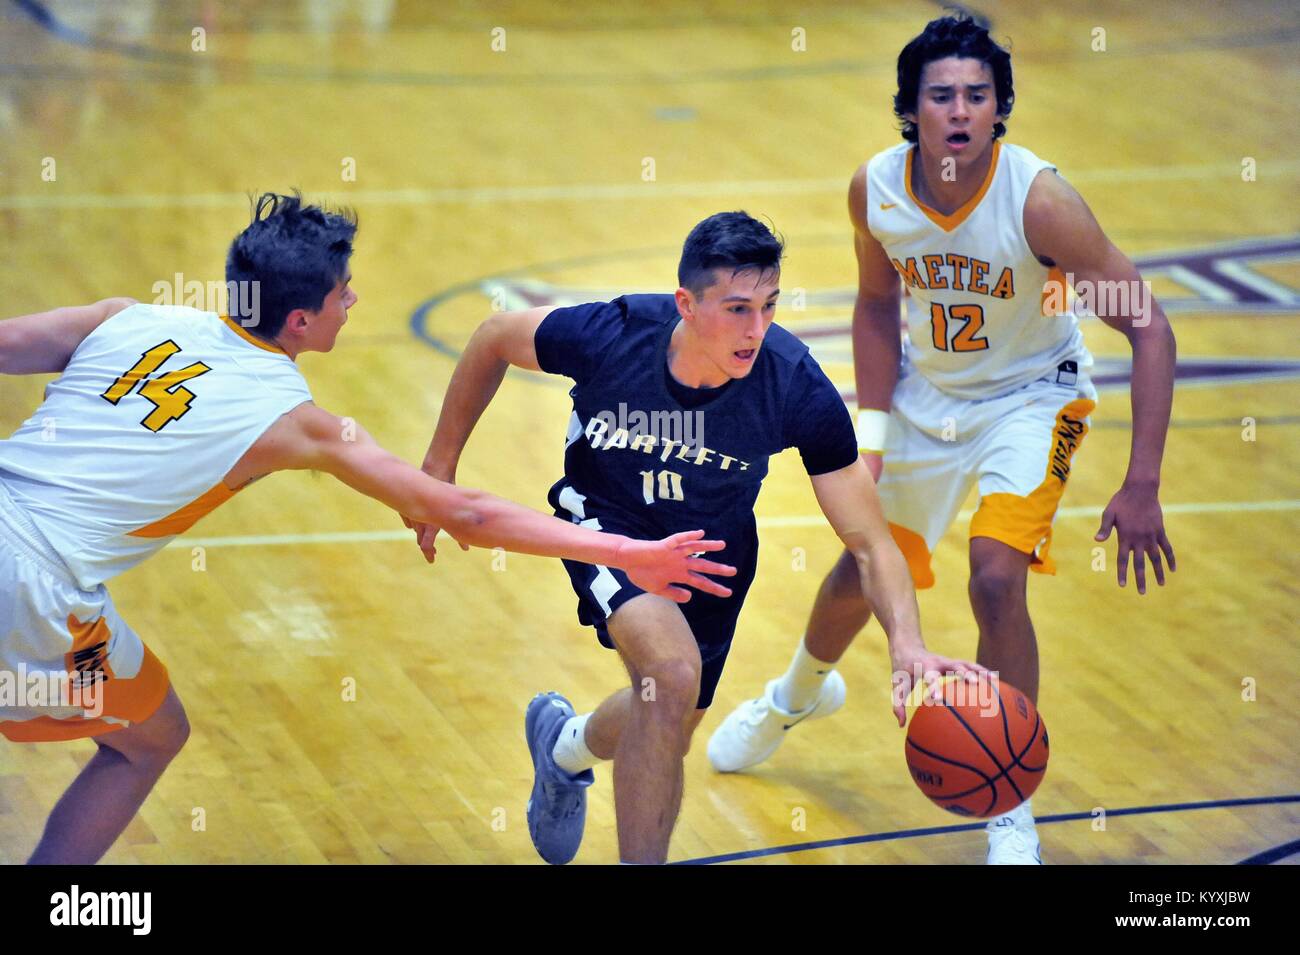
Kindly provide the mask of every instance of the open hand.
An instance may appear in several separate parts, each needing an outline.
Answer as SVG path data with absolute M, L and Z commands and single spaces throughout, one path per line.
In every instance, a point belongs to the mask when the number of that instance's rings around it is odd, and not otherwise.
M 1150 559 L 1157 583 L 1162 586 L 1166 583 L 1161 558 L 1162 552 L 1171 572 L 1176 570 L 1175 555 L 1163 528 L 1163 517 L 1155 487 L 1125 484 L 1111 499 L 1102 516 L 1101 524 L 1095 538 L 1099 542 L 1109 540 L 1112 528 L 1118 530 L 1117 578 L 1119 586 L 1126 587 L 1130 552 L 1139 595 L 1146 593 L 1146 557 Z
M 682 603 L 688 602 L 692 594 L 682 584 L 719 597 L 730 597 L 732 590 L 702 575 L 733 576 L 737 573 L 734 567 L 695 556 L 701 553 L 722 550 L 726 545 L 724 541 L 703 540 L 704 530 L 695 530 L 675 534 L 658 541 L 629 540 L 619 547 L 617 565 L 626 572 L 630 581 L 642 590 Z

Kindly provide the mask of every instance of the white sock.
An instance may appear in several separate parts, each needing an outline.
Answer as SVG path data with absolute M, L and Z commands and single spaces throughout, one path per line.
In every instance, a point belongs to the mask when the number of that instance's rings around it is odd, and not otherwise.
M 805 641 L 801 639 L 788 669 L 775 687 L 775 703 L 788 712 L 798 712 L 807 708 L 816 701 L 827 676 L 834 669 L 835 664 L 819 660 L 807 651 Z
M 593 767 L 602 761 L 591 752 L 585 742 L 585 725 L 593 714 L 588 713 L 569 718 L 562 728 L 552 753 L 555 764 L 567 772 L 575 775 Z

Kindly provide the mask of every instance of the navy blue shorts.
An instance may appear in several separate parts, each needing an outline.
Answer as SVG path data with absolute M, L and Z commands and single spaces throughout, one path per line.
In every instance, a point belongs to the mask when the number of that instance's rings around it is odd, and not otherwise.
M 697 641 L 702 663 L 701 681 L 697 709 L 710 707 L 722 674 L 744 600 L 756 572 L 757 549 L 752 524 L 731 535 L 710 528 L 707 537 L 728 540 L 727 550 L 705 554 L 707 558 L 737 566 L 737 575 L 731 578 L 713 577 L 733 591 L 730 597 L 722 598 L 691 588 L 691 601 L 677 605 Z M 623 603 L 646 592 L 632 583 L 621 569 L 562 560 L 578 599 L 577 616 L 581 625 L 594 627 L 599 641 L 605 648 L 616 649 L 607 627 L 607 620 Z M 641 539 L 659 539 L 673 532 L 630 526 L 636 522 L 611 513 L 589 514 L 589 508 L 558 492 L 558 484 L 550 497 L 556 516 L 604 531 Z M 742 560 L 731 556 L 733 546 L 744 556 Z M 568 508 L 575 506 L 581 508 L 581 515 Z M 588 523 L 594 516 L 599 527 Z

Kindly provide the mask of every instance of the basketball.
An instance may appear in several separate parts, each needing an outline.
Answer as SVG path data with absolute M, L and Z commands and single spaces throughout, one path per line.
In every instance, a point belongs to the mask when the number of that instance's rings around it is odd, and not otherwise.
M 923 793 L 941 808 L 965 817 L 988 818 L 1006 813 L 1030 797 L 1044 778 L 1049 752 L 1047 730 L 1033 703 L 1022 693 L 1005 682 L 983 679 L 977 682 L 949 679 L 944 682 L 942 702 L 928 700 L 915 711 L 906 734 L 906 758 L 911 776 Z

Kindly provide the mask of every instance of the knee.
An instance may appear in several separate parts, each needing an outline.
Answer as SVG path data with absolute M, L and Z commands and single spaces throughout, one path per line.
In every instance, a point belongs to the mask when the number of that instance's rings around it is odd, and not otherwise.
M 178 754 L 187 742 L 191 734 L 191 726 L 184 708 L 180 706 L 178 701 L 177 714 L 168 726 L 164 743 L 164 748 L 169 754 L 169 759 Z
M 117 749 L 132 762 L 164 767 L 182 750 L 190 735 L 191 729 L 185 709 L 173 691 L 169 691 L 167 698 L 155 713 L 143 722 L 130 728 L 137 731 L 128 741 L 124 738 L 115 740 L 112 733 L 104 741 Z
M 678 658 L 660 662 L 646 669 L 642 676 L 641 685 L 638 689 L 640 697 L 645 702 L 653 705 L 650 712 L 664 719 L 683 723 L 694 713 L 699 693 L 701 670 L 699 661 Z
M 972 569 L 969 585 L 969 595 L 975 613 L 999 615 L 1023 608 L 1026 602 L 1025 588 L 1026 584 L 1025 574 L 1018 568 L 1003 567 L 995 565 L 978 565 Z

